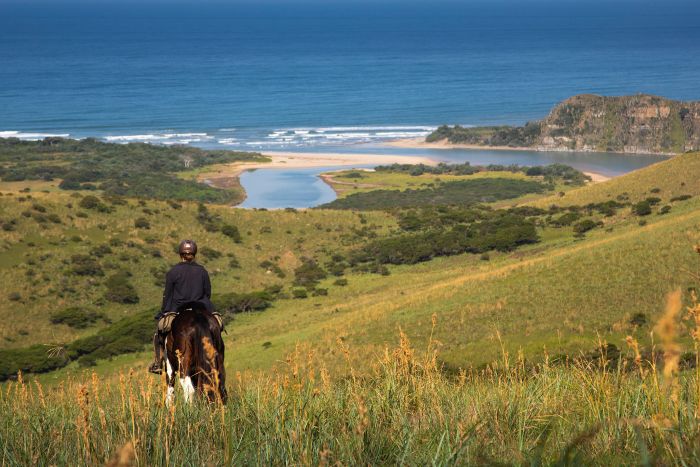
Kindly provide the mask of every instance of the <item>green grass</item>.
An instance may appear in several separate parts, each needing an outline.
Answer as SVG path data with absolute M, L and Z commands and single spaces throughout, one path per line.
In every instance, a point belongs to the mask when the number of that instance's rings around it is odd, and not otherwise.
M 393 218 L 383 213 L 367 213 L 363 225 L 359 216 L 348 211 L 330 215 L 311 210 L 299 212 L 234 210 L 229 208 L 212 206 L 210 211 L 221 216 L 222 220 L 238 227 L 243 241 L 238 243 L 218 232 L 207 232 L 197 220 L 197 205 L 184 202 L 179 210 L 164 202 L 128 200 L 126 205 L 117 205 L 111 214 L 77 208 L 80 198 L 61 193 L 14 193 L 0 197 L 0 218 L 4 221 L 16 220 L 15 231 L 2 231 L 0 277 L 4 284 L 2 299 L 7 303 L 5 315 L 8 321 L 0 330 L 0 348 L 22 347 L 30 343 L 60 343 L 93 333 L 96 328 L 77 330 L 64 325 L 49 325 L 50 313 L 75 305 L 98 310 L 113 320 L 142 309 L 159 306 L 165 270 L 178 260 L 173 248 L 183 238 L 195 238 L 202 247 L 218 250 L 223 255 L 215 259 L 202 255 L 198 258 L 210 271 L 215 293 L 244 292 L 261 289 L 274 284 L 291 285 L 294 270 L 305 256 L 325 260 L 338 249 L 349 248 L 362 241 L 351 229 L 373 225 L 379 233 L 395 225 Z M 103 300 L 106 277 L 118 270 L 128 270 L 132 275 L 130 282 L 136 287 L 141 303 L 134 305 L 121 305 Z M 105 256 L 97 259 L 105 273 L 104 277 L 75 276 L 70 273 L 72 255 L 89 254 L 93 248 L 110 244 L 116 242 Z M 34 212 L 33 203 L 45 207 L 48 214 L 57 214 L 63 223 L 38 222 L 21 214 L 26 211 Z M 283 279 L 258 266 L 264 260 L 272 260 L 287 276 Z M 152 226 L 147 230 L 134 228 L 134 219 L 145 217 Z M 240 262 L 240 268 L 232 268 L 230 254 Z M 8 300 L 12 293 L 21 295 L 18 301 Z M 86 212 L 87 218 L 76 217 L 78 212 Z
M 572 190 L 561 197 L 557 195 L 543 198 L 529 203 L 534 206 L 547 207 L 554 204 L 560 206 L 583 205 L 611 200 L 615 200 L 620 195 L 624 196 L 632 202 L 638 201 L 650 196 L 660 197 L 665 203 L 672 198 L 683 195 L 689 195 L 696 196 L 700 195 L 700 152 L 683 154 L 618 177 L 608 181 Z M 655 188 L 661 189 L 658 194 L 651 192 Z
M 346 368 L 347 378 L 333 380 L 302 346 L 286 357 L 284 368 L 272 374 L 228 373 L 229 399 L 227 406 L 211 405 L 199 401 L 190 407 L 178 397 L 171 408 L 164 404 L 164 381 L 131 370 L 104 378 L 90 373 L 49 389 L 35 381 L 7 383 L 0 393 L 0 429 L 3 434 L 2 463 L 9 465 L 96 465 L 118 460 L 125 464 L 151 465 L 328 464 L 451 464 L 609 465 L 632 464 L 694 465 L 700 461 L 698 447 L 698 373 L 690 372 L 664 378 L 661 373 L 674 369 L 669 359 L 657 367 L 652 361 L 635 364 L 633 351 L 628 354 L 629 371 L 616 370 L 606 362 L 600 367 L 583 363 L 529 367 L 522 359 L 502 354 L 499 362 L 481 372 L 463 372 L 450 378 L 440 371 L 434 346 L 412 347 L 404 334 L 380 355 L 363 363 L 369 369 L 359 378 L 350 363 Z M 342 343 L 335 346 L 340 354 L 350 354 L 354 349 Z
M 328 182 L 341 199 L 353 194 L 370 192 L 378 189 L 389 190 L 399 190 L 429 188 L 441 183 L 473 179 L 486 179 L 501 178 L 519 180 L 525 180 L 532 179 L 522 173 L 506 172 L 481 172 L 471 175 L 442 175 L 424 174 L 416 176 L 405 173 L 386 171 L 372 171 L 344 170 L 324 174 L 324 180 Z M 361 178 L 348 177 L 348 174 L 361 173 Z

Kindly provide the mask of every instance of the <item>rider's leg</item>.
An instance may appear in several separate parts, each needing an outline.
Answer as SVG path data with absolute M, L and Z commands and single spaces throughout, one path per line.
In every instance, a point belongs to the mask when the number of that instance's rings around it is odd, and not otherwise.
M 149 367 L 149 371 L 153 373 L 160 374 L 162 373 L 162 362 L 164 350 L 163 347 L 163 339 L 161 333 L 157 330 L 154 335 L 153 341 L 154 347 L 154 360 Z

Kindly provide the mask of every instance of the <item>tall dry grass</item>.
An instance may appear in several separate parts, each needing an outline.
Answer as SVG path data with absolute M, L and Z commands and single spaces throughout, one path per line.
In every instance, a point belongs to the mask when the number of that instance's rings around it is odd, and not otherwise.
M 143 373 L 127 372 L 105 381 L 94 375 L 83 381 L 68 381 L 49 390 L 21 378 L 7 385 L 0 395 L 0 457 L 2 465 L 130 465 L 351 464 L 470 464 L 497 463 L 538 465 L 551 463 L 692 465 L 700 463 L 700 368 L 684 369 L 680 339 L 688 332 L 697 353 L 700 342 L 700 304 L 694 292 L 683 307 L 680 290 L 669 294 L 665 312 L 654 331 L 657 345 L 645 352 L 632 336 L 628 338 L 628 351 L 620 360 L 572 360 L 556 365 L 545 358 L 543 363 L 532 367 L 521 355 L 511 356 L 504 351 L 501 359 L 480 371 L 472 370 L 449 375 L 440 369 L 436 342 L 430 339 L 427 348 L 415 349 L 402 331 L 396 348 L 389 348 L 361 368 L 352 368 L 352 350 L 339 339 L 338 351 L 347 357 L 348 376 L 334 380 L 312 352 L 300 346 L 272 373 L 236 373 L 230 376 L 229 403 L 225 406 L 198 401 L 191 405 L 184 404 L 179 393 L 175 404 L 167 407 L 164 381 Z

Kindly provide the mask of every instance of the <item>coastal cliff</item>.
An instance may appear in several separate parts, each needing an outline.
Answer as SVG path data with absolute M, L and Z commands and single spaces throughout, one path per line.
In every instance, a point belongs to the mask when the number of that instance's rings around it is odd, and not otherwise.
M 457 145 L 462 144 L 492 147 L 499 146 L 525 148 L 553 151 L 586 151 L 669 154 L 700 150 L 700 102 L 683 102 L 650 95 L 611 97 L 592 95 L 577 95 L 557 104 L 545 119 L 518 127 L 503 126 L 466 128 L 459 126 L 442 126 L 426 137 L 426 142 L 444 142 Z

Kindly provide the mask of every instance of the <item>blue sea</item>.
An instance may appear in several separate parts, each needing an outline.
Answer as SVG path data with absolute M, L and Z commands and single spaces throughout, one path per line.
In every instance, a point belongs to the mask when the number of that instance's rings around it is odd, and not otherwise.
M 489 2 L 432 2 L 210 3 L 197 4 L 158 2 L 128 3 L 94 2 L 78 4 L 0 1 L 0 135 L 34 139 L 49 135 L 77 137 L 93 136 L 116 142 L 136 141 L 251 150 L 369 151 L 384 140 L 423 136 L 442 123 L 467 125 L 518 124 L 545 116 L 556 103 L 579 92 L 612 95 L 650 93 L 683 100 L 700 100 L 700 6 L 697 2 L 657 4 L 635 0 L 600 2 L 499 1 Z

